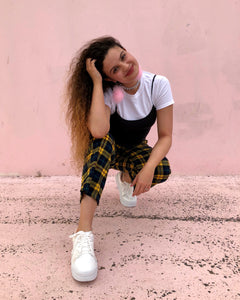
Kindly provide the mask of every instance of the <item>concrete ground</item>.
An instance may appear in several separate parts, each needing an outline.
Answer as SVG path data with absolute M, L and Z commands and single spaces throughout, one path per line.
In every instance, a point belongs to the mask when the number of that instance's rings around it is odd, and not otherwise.
M 212 299 L 216 300 L 227 299 L 240 299 L 240 176 L 219 177 L 199 176 L 194 177 L 182 176 L 173 176 L 166 182 L 153 188 L 146 194 L 139 196 L 137 208 L 128 209 L 123 207 L 118 200 L 118 192 L 113 176 L 109 176 L 100 205 L 97 209 L 94 221 L 95 248 L 99 266 L 98 278 L 92 283 L 79 283 L 72 279 L 70 269 L 70 257 L 72 242 L 68 236 L 74 232 L 78 221 L 79 209 L 79 197 L 80 177 L 0 178 L 0 247 L 1 253 L 0 276 L 0 300 L 32 299 L 36 300 L 81 299 L 127 299 L 131 300 L 160 299 Z

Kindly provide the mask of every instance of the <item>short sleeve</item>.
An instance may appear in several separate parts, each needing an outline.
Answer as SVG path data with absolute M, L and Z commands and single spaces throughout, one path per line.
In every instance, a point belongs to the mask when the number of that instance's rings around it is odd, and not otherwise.
M 115 105 L 113 101 L 112 91 L 113 90 L 109 89 L 104 93 L 104 101 L 107 106 L 109 106 L 110 110 L 111 110 L 111 114 L 114 113 L 115 109 Z
M 153 92 L 152 99 L 153 103 L 156 108 L 156 110 L 159 110 L 166 107 L 171 105 L 175 103 L 174 102 L 173 98 L 170 84 L 167 78 L 163 76 L 157 75 L 153 84 Z

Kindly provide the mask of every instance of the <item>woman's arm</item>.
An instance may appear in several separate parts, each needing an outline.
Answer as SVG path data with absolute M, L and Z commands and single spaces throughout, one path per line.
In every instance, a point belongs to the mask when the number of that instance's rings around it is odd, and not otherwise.
M 102 138 L 109 132 L 110 126 L 110 108 L 105 104 L 104 99 L 104 95 L 102 87 L 102 76 L 98 71 L 95 66 L 95 60 L 91 60 L 90 58 L 86 60 L 86 67 L 88 72 L 92 79 L 93 83 L 93 87 L 92 100 L 89 114 L 88 119 L 87 126 L 93 137 L 98 138 Z
M 153 148 L 149 158 L 147 162 L 140 172 L 138 173 L 136 177 L 132 183 L 133 186 L 136 185 L 133 195 L 138 195 L 147 191 L 144 189 L 151 187 L 155 169 L 160 162 L 166 155 L 171 147 L 172 141 L 173 119 L 173 104 L 167 107 L 157 111 L 157 118 L 158 138 L 157 142 Z
M 150 156 L 145 166 L 147 165 L 147 167 L 152 168 L 155 170 L 156 167 L 160 162 L 166 155 L 171 147 L 172 141 L 173 119 L 173 105 L 171 105 L 167 107 L 157 111 L 157 122 L 158 136 L 158 140 L 154 147 L 153 148 Z

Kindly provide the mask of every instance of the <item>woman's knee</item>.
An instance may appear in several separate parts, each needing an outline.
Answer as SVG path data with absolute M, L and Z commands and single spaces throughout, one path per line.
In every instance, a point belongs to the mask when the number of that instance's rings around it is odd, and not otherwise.
M 115 143 L 114 139 L 110 133 L 106 134 L 108 135 L 103 136 L 105 137 L 98 139 L 100 138 L 92 138 L 90 145 L 90 150 L 93 149 L 99 148 L 104 149 L 108 152 L 111 153 L 115 150 Z
M 167 158 L 165 157 L 159 164 L 156 168 L 155 170 L 153 182 L 153 185 L 160 183 L 161 183 L 167 180 L 171 173 L 171 170 L 169 162 Z

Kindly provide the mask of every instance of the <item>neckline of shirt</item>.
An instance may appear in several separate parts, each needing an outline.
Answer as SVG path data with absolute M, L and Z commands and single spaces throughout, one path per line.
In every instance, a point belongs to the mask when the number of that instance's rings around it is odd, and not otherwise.
M 124 96 L 125 97 L 126 96 L 132 98 L 133 98 L 137 97 L 142 90 L 143 87 L 143 83 L 142 78 L 141 76 L 140 81 L 139 87 L 135 94 L 130 94 L 125 91 L 124 90 L 123 88 Z

